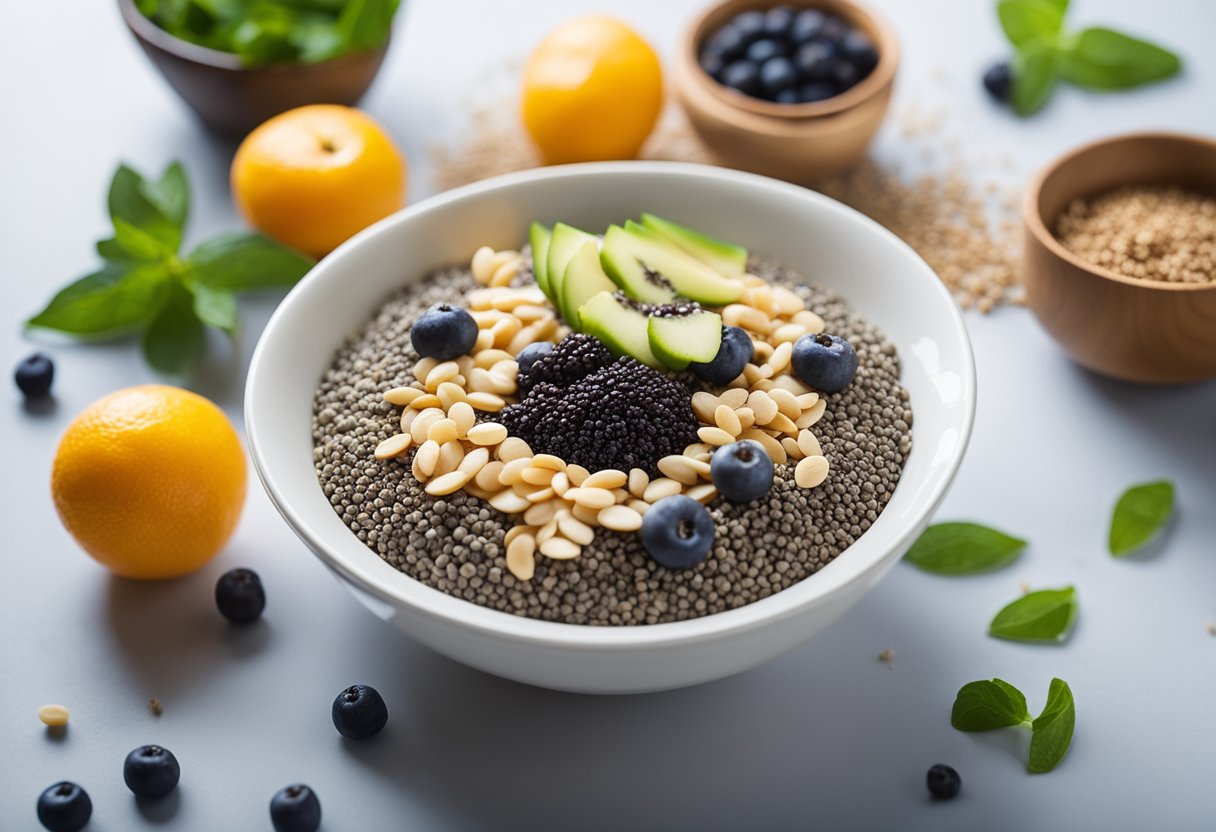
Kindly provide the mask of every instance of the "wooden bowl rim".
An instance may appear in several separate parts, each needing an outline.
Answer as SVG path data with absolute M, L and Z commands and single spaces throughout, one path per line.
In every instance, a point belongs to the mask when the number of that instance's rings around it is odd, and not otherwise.
M 725 14 L 725 10 L 742 11 L 753 8 L 770 8 L 775 4 L 767 0 L 724 0 L 703 9 L 685 28 L 676 57 L 676 61 L 688 65 L 686 76 L 691 83 L 734 110 L 781 120 L 804 120 L 839 114 L 855 108 L 879 94 L 892 82 L 899 64 L 899 42 L 893 27 L 886 17 L 856 0 L 830 0 L 829 4 L 818 0 L 797 0 L 792 4 L 801 9 L 824 9 L 825 5 L 837 6 L 844 10 L 841 16 L 867 20 L 878 35 L 875 45 L 880 60 L 872 71 L 852 88 L 823 101 L 798 104 L 776 104 L 729 91 L 705 72 L 697 59 L 698 47 L 704 38 L 704 29 L 709 19 Z
M 1103 279 L 1139 288 L 1169 292 L 1199 292 L 1216 290 L 1216 281 L 1209 283 L 1187 283 L 1162 281 L 1128 276 L 1102 266 L 1090 263 L 1065 247 L 1046 226 L 1038 207 L 1039 199 L 1044 183 L 1064 166 L 1089 153 L 1124 142 L 1149 140 L 1165 144 L 1180 143 L 1195 145 L 1210 152 L 1216 163 L 1216 141 L 1200 136 L 1172 131 L 1143 131 L 1116 135 L 1092 141 L 1067 151 L 1034 174 L 1027 186 L 1023 201 L 1023 223 L 1040 245 L 1057 257 L 1075 268 Z M 1119 187 L 1116 183 L 1111 189 Z

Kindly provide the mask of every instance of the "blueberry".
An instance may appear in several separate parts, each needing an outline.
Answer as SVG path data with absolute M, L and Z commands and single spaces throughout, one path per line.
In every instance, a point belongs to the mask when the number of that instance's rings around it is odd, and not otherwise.
M 750 336 L 742 328 L 726 325 L 723 329 L 721 343 L 717 354 L 710 362 L 700 363 L 694 362 L 689 365 L 689 369 L 699 378 L 713 386 L 725 386 L 741 374 L 744 368 L 752 359 L 754 352 L 754 345 Z
M 836 43 L 840 45 L 850 32 L 853 31 L 852 27 L 842 19 L 833 15 L 829 15 L 825 19 L 823 23 L 818 36 L 824 40 Z
M 689 568 L 704 560 L 713 544 L 715 529 L 713 520 L 706 508 L 695 500 L 685 495 L 672 495 L 661 499 L 652 505 L 644 516 L 641 532 L 643 546 L 655 561 L 666 568 L 675 570 Z
M 723 85 L 744 94 L 751 95 L 757 95 L 760 89 L 759 78 L 759 67 L 754 63 L 743 59 L 730 64 L 723 70 L 720 81 Z
M 716 490 L 729 502 L 739 504 L 751 502 L 765 495 L 772 487 L 774 466 L 764 447 L 754 440 L 742 440 L 721 447 L 715 451 L 711 459 L 711 477 Z
M 265 594 L 263 586 L 257 573 L 249 569 L 237 568 L 224 573 L 217 582 L 215 590 L 215 600 L 220 613 L 231 622 L 237 624 L 248 624 L 258 619 L 265 608 Z
M 805 9 L 795 15 L 790 32 L 790 38 L 794 44 L 801 44 L 807 42 L 816 37 L 821 33 L 826 17 L 823 12 L 813 9 Z
M 852 63 L 861 77 L 868 75 L 878 63 L 878 53 L 876 47 L 868 36 L 859 30 L 852 30 L 844 39 L 841 46 L 844 54 Z
M 51 832 L 76 832 L 86 826 L 92 815 L 92 804 L 87 792 L 75 783 L 64 781 L 51 786 L 40 794 L 37 804 L 37 817 L 43 827 Z
M 822 82 L 829 81 L 832 77 L 832 68 L 839 52 L 837 48 L 830 44 L 818 41 L 813 41 L 800 47 L 794 58 L 795 65 L 803 82 Z
M 516 361 L 520 373 L 527 373 L 536 361 L 553 350 L 554 344 L 548 341 L 537 341 L 525 346 L 516 357 Z
M 334 700 L 331 711 L 332 719 L 335 727 L 342 736 L 356 740 L 366 739 L 380 732 L 384 727 L 388 718 L 387 707 L 382 697 L 375 689 L 367 685 L 357 684 L 349 687 L 340 693 Z
M 43 353 L 39 352 L 27 357 L 17 365 L 14 376 L 16 384 L 26 398 L 35 399 L 44 397 L 49 394 L 54 375 L 54 365 L 50 357 Z
M 731 23 L 749 43 L 763 34 L 765 25 L 765 16 L 764 12 L 753 10 L 740 13 L 733 18 Z
M 728 63 L 742 57 L 750 41 L 737 27 L 728 23 L 708 38 L 704 45 L 705 50 L 717 53 Z
M 699 57 L 699 63 L 703 71 L 712 77 L 718 79 L 726 65 L 726 60 L 720 52 L 707 49 L 702 51 Z
M 782 90 L 794 87 L 798 82 L 798 73 L 792 61 L 785 57 L 772 57 L 760 66 L 760 83 L 762 90 L 770 96 L 774 96 Z
M 431 307 L 416 320 L 411 331 L 411 339 L 413 346 L 420 356 L 433 358 L 440 361 L 446 361 L 468 353 L 474 347 L 479 331 L 478 325 L 469 313 L 463 309 L 447 303 L 440 303 Z
M 270 815 L 275 832 L 314 832 L 320 827 L 321 817 L 321 807 L 317 796 L 307 785 L 295 784 L 284 788 L 275 794 L 270 803 Z
M 821 334 L 803 335 L 794 344 L 791 359 L 791 364 L 795 375 L 800 381 L 823 392 L 834 393 L 842 391 L 853 381 L 857 368 L 857 355 L 851 344 L 840 336 Z
M 941 764 L 935 764 L 928 769 L 926 780 L 928 789 L 934 798 L 940 800 L 948 800 L 953 798 L 959 793 L 961 786 L 961 778 L 955 769 L 947 765 Z
M 831 79 L 841 92 L 845 91 L 856 85 L 860 77 L 857 69 L 851 61 L 841 58 L 833 62 L 831 68 Z
M 782 104 L 793 104 L 800 103 L 799 95 L 797 90 L 791 88 L 779 91 L 773 98 L 774 102 Z
M 123 778 L 127 786 L 136 796 L 146 798 L 160 798 L 166 796 L 177 787 L 180 777 L 180 767 L 176 757 L 168 750 L 158 745 L 144 745 L 130 752 L 125 759 L 123 770 Z
M 997 102 L 1003 104 L 1009 102 L 1013 84 L 1013 76 L 1009 62 L 1000 62 L 991 66 L 983 75 L 983 84 L 988 93 Z
M 834 84 L 826 82 L 815 82 L 802 85 L 798 90 L 798 99 L 800 103 L 806 103 L 822 101 L 831 98 L 837 94 L 837 90 Z
M 769 10 L 765 15 L 763 30 L 766 36 L 782 39 L 787 39 L 791 32 L 795 18 L 795 14 L 792 8 L 788 6 L 778 6 Z
M 754 42 L 748 48 L 746 54 L 747 59 L 761 64 L 770 58 L 778 56 L 785 56 L 788 52 L 788 47 L 784 42 L 772 39 L 762 39 Z

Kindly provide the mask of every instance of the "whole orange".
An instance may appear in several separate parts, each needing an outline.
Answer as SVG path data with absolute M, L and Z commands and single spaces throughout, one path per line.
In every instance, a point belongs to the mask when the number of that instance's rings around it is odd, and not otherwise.
M 548 34 L 531 55 L 524 72 L 521 115 L 526 128 L 547 164 L 634 158 L 653 129 L 663 106 L 662 68 L 655 51 L 622 21 L 606 16 L 587 16 L 566 22 Z
M 245 458 L 239 437 L 223 412 L 214 403 L 190 391 L 164 385 L 147 385 L 121 389 L 93 403 L 74 420 L 61 440 L 54 460 L 51 479 L 52 497 L 63 524 L 88 554 L 115 573 L 129 578 L 158 579 L 175 577 L 196 570 L 218 553 L 234 531 L 244 504 L 247 480 Z
M 231 167 L 231 184 L 235 203 L 249 224 L 285 244 L 316 257 L 323 256 L 355 233 L 404 206 L 406 182 L 406 161 L 382 127 L 365 113 L 353 108 L 336 105 L 308 105 L 274 116 L 251 132 L 239 146 Z

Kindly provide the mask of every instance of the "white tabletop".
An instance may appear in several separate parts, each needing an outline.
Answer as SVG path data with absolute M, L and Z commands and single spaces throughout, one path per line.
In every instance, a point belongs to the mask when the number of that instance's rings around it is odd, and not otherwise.
M 64 777 L 83 784 L 96 806 L 91 830 L 252 830 L 269 828 L 266 804 L 280 786 L 304 780 L 319 792 L 328 830 L 429 829 L 1209 829 L 1216 814 L 1213 695 L 1216 685 L 1216 556 L 1216 384 L 1152 390 L 1105 381 L 1071 365 L 1023 309 L 967 317 L 979 363 L 980 399 L 974 441 L 940 517 L 982 520 L 1032 540 L 1016 566 L 987 576 L 950 580 L 901 565 L 840 622 L 798 650 L 742 676 L 680 692 L 615 699 L 556 694 L 482 675 L 418 647 L 362 609 L 292 535 L 254 482 L 241 526 L 224 554 L 198 574 L 167 584 L 116 581 L 82 554 L 55 517 L 46 482 L 57 436 L 86 403 L 121 386 L 154 380 L 134 344 L 57 346 L 56 406 L 51 413 L 28 413 L 9 381 L 0 386 L 5 544 L 0 561 L 0 828 L 35 829 L 34 804 L 42 788 Z M 93 267 L 92 242 L 107 232 L 103 192 L 119 159 L 153 172 L 175 157 L 187 163 L 194 186 L 190 238 L 239 227 L 226 184 L 232 145 L 207 137 L 141 55 L 111 3 L 7 2 L 3 75 L 0 341 L 5 373 L 31 348 L 18 327 L 61 284 Z M 1191 0 L 1077 0 L 1070 14 L 1076 24 L 1102 22 L 1169 43 L 1187 58 L 1184 78 L 1130 94 L 1092 96 L 1064 88 L 1041 116 L 1022 122 L 989 104 L 978 85 L 982 67 L 1005 51 L 990 3 L 979 0 L 885 1 L 906 48 L 898 99 L 948 108 L 943 129 L 976 157 L 1011 155 L 1017 170 L 990 172 L 1014 183 L 1064 149 L 1094 137 L 1142 127 L 1216 134 L 1216 6 Z M 468 131 L 462 103 L 559 20 L 602 4 L 562 1 L 417 0 L 407 3 L 387 65 L 365 104 L 398 138 L 412 162 L 411 200 L 429 195 L 428 149 Z M 1025 774 L 1025 738 L 1013 734 L 965 735 L 949 727 L 950 705 L 963 682 L 996 676 L 1012 681 L 1040 708 L 1052 675 L 1070 681 L 1078 705 L 1072 751 L 1055 773 Z M 1110 507 L 1125 485 L 1161 476 L 1177 482 L 1181 515 L 1163 552 L 1151 559 L 1115 561 L 1103 549 Z M 1060 648 L 1008 644 L 985 636 L 988 620 L 1025 582 L 1037 588 L 1076 584 L 1082 612 L 1071 640 Z M 239 424 L 244 369 L 274 298 L 242 302 L 243 330 L 233 353 L 220 338 L 193 387 L 217 400 Z M 121 762 L 131 748 L 152 741 L 171 748 L 183 767 L 178 796 L 140 807 L 122 785 Z M 390 727 L 374 741 L 348 745 L 333 731 L 328 710 L 335 693 L 355 681 L 376 685 L 390 705 Z M 214 610 L 216 576 L 239 564 L 261 572 L 270 598 L 263 625 L 230 631 Z M 618 0 L 611 6 L 668 54 L 697 0 Z M 926 767 L 940 760 L 961 771 L 964 792 L 950 804 L 932 804 L 923 785 Z M 63 739 L 49 739 L 34 713 L 48 701 L 69 706 L 73 722 Z M 879 152 L 893 158 L 906 151 L 893 128 L 880 139 Z M 150 695 L 165 705 L 158 719 L 145 708 Z M 886 648 L 895 652 L 890 669 L 875 658 Z

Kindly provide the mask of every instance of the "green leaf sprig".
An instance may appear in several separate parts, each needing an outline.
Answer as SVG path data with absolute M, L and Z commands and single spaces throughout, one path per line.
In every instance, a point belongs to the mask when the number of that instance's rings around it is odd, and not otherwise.
M 1033 773 L 1046 773 L 1057 767 L 1067 753 L 1075 729 L 1075 705 L 1072 693 L 1066 682 L 1054 677 L 1049 686 L 1047 702 L 1039 716 L 1031 719 L 1025 696 L 1014 686 L 998 678 L 967 683 L 958 692 L 951 712 L 951 726 L 960 731 L 975 732 L 1014 727 L 1031 729 L 1032 734 L 1026 769 Z
M 139 11 L 158 26 L 176 37 L 210 48 L 238 55 L 244 64 L 251 66 L 296 62 L 309 63 L 327 60 L 347 53 L 380 48 L 388 38 L 400 0 L 259 0 L 255 3 L 226 0 L 135 0 Z
M 1074 587 L 1070 586 L 1061 589 L 1030 592 L 1007 605 L 998 612 L 990 624 L 989 635 L 1005 640 L 1035 643 L 1060 643 L 1066 638 L 1075 620 L 1078 609 L 1077 595 Z
M 1158 45 L 1103 27 L 1091 27 L 1078 32 L 1065 31 L 1064 22 L 1069 0 L 1000 0 L 997 5 L 997 15 L 1003 31 L 1015 50 L 1012 66 L 1013 82 L 1010 103 L 1019 115 L 1032 115 L 1047 103 L 1059 81 L 1066 81 L 1086 89 L 1106 91 L 1125 89 L 1166 79 L 1178 73 L 1183 65 L 1178 55 Z
M 1119 498 L 1113 512 L 1109 535 L 1109 552 L 1116 557 L 1126 556 L 1144 547 L 1166 526 L 1174 511 L 1175 487 L 1170 481 L 1156 481 L 1130 487 Z
M 107 203 L 115 235 L 96 244 L 103 263 L 100 269 L 67 285 L 25 325 L 87 338 L 107 338 L 142 332 L 143 352 L 149 365 L 164 373 L 180 373 L 192 367 L 204 350 L 206 325 L 234 334 L 238 324 L 235 293 L 293 285 L 315 264 L 313 259 L 257 233 L 230 233 L 208 239 L 184 257 L 179 255 L 189 208 L 190 193 L 186 171 L 176 161 L 156 180 L 146 179 L 133 169 L 122 164 L 112 178 Z
M 978 524 L 963 522 L 949 522 L 932 525 L 915 541 L 905 556 L 905 560 L 925 571 L 945 575 L 967 575 L 994 570 L 1013 562 L 1027 545 L 1026 541 Z

